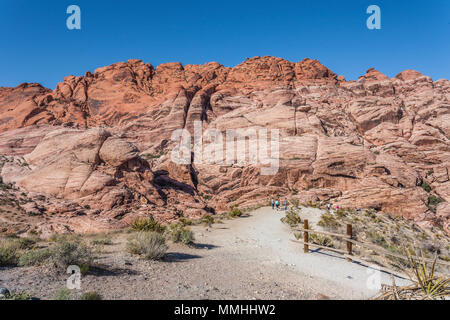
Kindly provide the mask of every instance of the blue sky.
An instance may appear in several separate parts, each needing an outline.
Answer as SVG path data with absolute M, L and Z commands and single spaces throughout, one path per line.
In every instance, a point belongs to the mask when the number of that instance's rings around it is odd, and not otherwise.
M 0 62 L 0 86 L 15 86 L 23 82 L 38 82 L 51 89 L 67 75 L 82 75 L 86 71 L 128 59 L 139 58 L 156 66 L 161 63 L 179 61 L 185 64 L 201 64 L 211 61 L 216 61 L 226 66 L 237 65 L 248 57 L 270 55 L 281 57 L 295 62 L 307 57 L 319 60 L 337 74 L 342 74 L 348 79 L 356 79 L 370 67 L 374 67 L 391 77 L 405 69 L 415 69 L 435 79 L 450 78 L 450 0 L 373 0 L 249 1 L 241 0 L 213 1 L 160 1 L 48 0 L 44 1 L 0 0 L 0 25 L 1 39 Z M 71 30 L 66 29 L 66 7 L 74 3 L 81 8 L 82 30 Z M 366 25 L 366 7 L 376 3 L 381 9 L 381 30 L 367 30 Z

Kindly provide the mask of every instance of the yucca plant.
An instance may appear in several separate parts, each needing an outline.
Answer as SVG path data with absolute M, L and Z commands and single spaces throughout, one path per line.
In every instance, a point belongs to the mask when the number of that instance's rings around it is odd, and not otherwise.
M 410 265 L 411 265 L 415 278 L 410 280 L 416 282 L 422 291 L 423 297 L 425 299 L 442 299 L 450 295 L 450 279 L 443 277 L 435 277 L 435 268 L 437 259 L 437 255 L 435 255 L 431 268 L 428 270 L 424 259 L 423 252 L 421 252 L 422 259 L 420 263 L 415 259 L 413 257 L 409 250 L 410 249 L 406 249 Z
M 408 257 L 408 261 L 412 271 L 412 277 L 410 274 L 410 279 L 413 283 L 411 286 L 396 287 L 394 277 L 392 286 L 385 286 L 385 292 L 381 293 L 376 299 L 385 300 L 430 300 L 445 299 L 450 296 L 450 279 L 446 277 L 437 277 L 435 274 L 435 269 L 437 258 L 436 254 L 430 269 L 427 268 L 424 257 L 423 252 L 421 252 L 421 259 L 420 263 L 411 253 L 410 250 L 406 248 L 406 252 Z

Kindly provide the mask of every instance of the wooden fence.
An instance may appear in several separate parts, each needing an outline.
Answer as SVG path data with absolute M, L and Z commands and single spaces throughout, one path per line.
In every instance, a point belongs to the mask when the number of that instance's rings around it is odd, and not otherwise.
M 354 261 L 371 265 L 370 262 L 354 255 L 353 249 L 353 245 L 368 248 L 382 255 L 388 255 L 408 261 L 409 258 L 403 255 L 391 252 L 376 245 L 360 241 L 353 239 L 352 225 L 347 223 L 346 230 L 346 234 L 342 234 L 325 231 L 313 230 L 309 228 L 308 222 L 305 218 L 303 228 L 295 228 L 294 231 L 299 231 L 303 232 L 303 241 L 299 240 L 291 240 L 291 241 L 303 244 L 305 253 L 309 253 L 309 247 L 313 247 L 330 251 L 341 254 L 349 261 Z M 309 241 L 309 234 L 318 234 L 330 236 L 342 239 L 346 242 L 346 250 L 338 249 L 313 243 Z M 381 266 L 375 266 L 383 271 L 404 277 L 405 275 Z M 434 263 L 433 259 L 424 258 L 412 255 L 411 258 L 416 260 L 423 261 L 427 263 Z M 436 260 L 436 264 L 443 265 L 450 269 L 450 262 Z M 450 273 L 446 273 L 447 276 Z

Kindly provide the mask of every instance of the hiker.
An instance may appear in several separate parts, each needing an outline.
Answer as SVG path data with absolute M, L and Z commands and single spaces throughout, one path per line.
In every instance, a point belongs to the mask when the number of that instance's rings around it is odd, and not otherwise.
M 328 211 L 332 210 L 331 209 L 331 205 L 329 202 L 327 206 Z
M 275 204 L 275 202 L 273 198 L 271 200 L 272 210 L 274 210 Z
M 275 203 L 277 210 L 279 209 L 279 205 L 280 205 L 278 198 L 275 202 Z
M 284 201 L 284 205 L 285 209 L 283 210 L 287 211 L 288 204 L 288 200 L 286 198 Z

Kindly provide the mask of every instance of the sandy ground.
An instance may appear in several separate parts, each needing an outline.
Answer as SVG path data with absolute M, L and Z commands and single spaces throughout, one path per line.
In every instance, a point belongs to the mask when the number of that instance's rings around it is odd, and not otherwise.
M 82 288 L 73 292 L 75 297 L 86 291 L 97 291 L 106 299 L 329 299 L 368 299 L 378 292 L 373 282 L 379 277 L 382 283 L 391 284 L 390 276 L 363 265 L 348 262 L 341 256 L 318 251 L 304 254 L 302 245 L 289 241 L 294 238 L 288 227 L 279 221 L 285 212 L 263 207 L 242 218 L 227 220 L 220 224 L 215 224 L 211 227 L 199 226 L 192 227 L 196 237 L 195 246 L 171 245 L 164 261 L 144 261 L 125 252 L 124 247 L 127 235 L 121 234 L 113 238 L 114 244 L 106 247 L 98 260 L 99 268 L 82 277 Z M 68 275 L 63 274 L 55 276 L 43 267 L 18 268 L 0 269 L 0 285 L 13 290 L 25 290 L 40 298 L 52 299 L 58 289 L 64 287 Z M 320 211 L 316 209 L 304 208 L 302 214 L 312 220 L 318 218 Z M 404 280 L 396 278 L 397 284 L 404 284 Z

